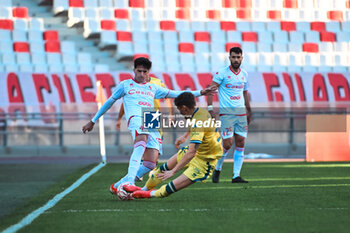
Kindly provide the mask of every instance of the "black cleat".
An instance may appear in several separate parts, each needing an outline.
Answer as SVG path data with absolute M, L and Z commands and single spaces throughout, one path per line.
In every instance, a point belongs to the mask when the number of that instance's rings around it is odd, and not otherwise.
M 237 177 L 232 179 L 232 183 L 247 183 L 249 182 L 245 180 L 239 176 Z
M 212 182 L 215 183 L 219 183 L 220 173 L 222 171 L 217 170 L 214 170 L 212 178 Z

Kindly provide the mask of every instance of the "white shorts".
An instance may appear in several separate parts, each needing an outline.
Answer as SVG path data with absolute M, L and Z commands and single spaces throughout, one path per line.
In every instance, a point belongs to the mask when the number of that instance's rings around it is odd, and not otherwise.
M 233 115 L 222 115 L 220 116 L 221 126 L 221 130 L 220 128 L 222 138 L 225 139 L 233 137 L 234 133 L 244 137 L 245 137 L 246 139 L 248 130 L 247 117 L 246 115 L 241 116 Z
M 140 134 L 146 134 L 148 135 L 148 139 L 146 144 L 146 148 L 150 148 L 158 150 L 160 155 L 162 154 L 162 139 L 160 134 L 158 130 L 153 130 L 149 131 L 144 129 L 143 126 L 143 122 L 141 117 L 131 117 L 128 123 L 128 128 L 132 135 L 133 140 L 135 140 L 136 136 Z

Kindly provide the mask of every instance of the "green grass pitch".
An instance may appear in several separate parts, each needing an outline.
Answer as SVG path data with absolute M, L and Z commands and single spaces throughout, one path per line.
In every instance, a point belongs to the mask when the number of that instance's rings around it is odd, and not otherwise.
M 43 214 L 28 226 L 18 232 L 131 232 L 135 233 L 154 232 L 178 233 L 187 232 L 238 232 L 242 233 L 249 232 L 349 232 L 350 226 L 350 163 L 244 163 L 242 176 L 250 182 L 246 184 L 231 184 L 232 164 L 225 162 L 221 176 L 220 183 L 214 184 L 209 180 L 205 183 L 197 183 L 166 198 L 145 200 L 121 201 L 109 193 L 109 185 L 122 176 L 127 170 L 127 164 L 109 164 L 91 177 L 79 187 L 64 198 L 55 206 Z M 31 200 L 29 204 L 2 220 L 0 224 L 0 231 L 17 222 L 32 211 L 43 205 L 54 196 L 65 189 L 82 175 L 94 166 L 89 166 L 69 176 L 62 182 Z M 136 184 L 143 186 L 144 182 Z

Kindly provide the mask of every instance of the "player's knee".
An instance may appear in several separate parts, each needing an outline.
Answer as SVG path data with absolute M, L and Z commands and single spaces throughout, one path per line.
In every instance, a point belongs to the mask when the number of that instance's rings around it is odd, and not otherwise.
M 143 165 L 149 169 L 152 170 L 156 167 L 156 163 L 151 161 L 143 161 Z
M 226 151 L 230 150 L 230 149 L 232 146 L 232 142 L 227 142 L 225 143 L 224 141 L 223 145 L 223 149 Z

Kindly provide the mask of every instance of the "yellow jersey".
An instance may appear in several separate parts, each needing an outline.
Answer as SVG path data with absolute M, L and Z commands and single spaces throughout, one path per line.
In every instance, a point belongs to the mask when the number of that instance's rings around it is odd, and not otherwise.
M 211 116 L 207 110 L 201 108 L 201 109 L 197 108 L 193 114 L 191 121 L 196 123 L 191 127 L 190 132 L 190 143 L 196 143 L 200 144 L 197 150 L 196 154 L 199 158 L 206 159 L 219 159 L 222 155 L 223 152 L 221 144 L 221 138 L 219 133 L 215 126 L 214 122 L 212 122 Z M 211 122 L 208 124 L 203 122 Z
M 159 79 L 154 77 L 150 77 L 149 83 L 155 84 L 164 88 L 166 88 L 163 82 Z M 160 99 L 154 99 L 154 107 L 155 111 L 159 110 L 160 112 Z

